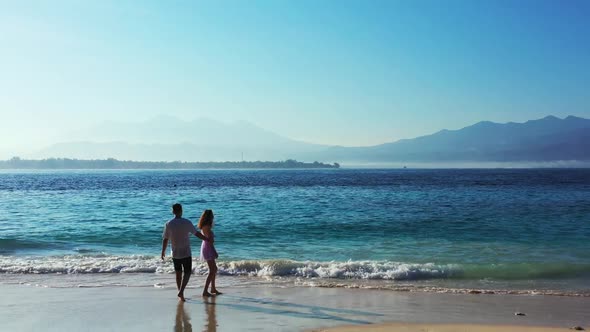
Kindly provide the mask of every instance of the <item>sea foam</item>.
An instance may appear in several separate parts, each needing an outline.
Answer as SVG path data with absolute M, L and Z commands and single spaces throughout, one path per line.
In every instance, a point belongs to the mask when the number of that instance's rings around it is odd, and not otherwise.
M 238 261 L 218 261 L 219 274 L 230 276 L 272 277 L 276 276 L 287 277 L 320 278 L 351 279 L 402 280 L 415 280 L 424 279 L 447 278 L 462 273 L 459 265 L 441 265 L 432 263 L 416 264 L 382 261 L 315 262 L 309 261 L 304 262 L 289 260 L 240 260 Z M 154 256 L 136 255 L 123 256 L 101 255 L 68 255 L 66 256 L 28 257 L 0 256 L 0 273 L 25 274 L 81 274 L 104 273 L 173 273 L 173 265 Z M 197 274 L 204 274 L 208 273 L 207 265 L 203 262 L 194 259 L 193 272 Z
M 491 264 L 486 265 L 421 263 L 364 260 L 360 261 L 331 261 L 327 262 L 305 261 L 298 261 L 282 259 L 272 260 L 249 260 L 217 261 L 219 275 L 229 276 L 268 277 L 288 277 L 330 279 L 382 280 L 401 281 L 444 279 L 479 280 L 529 280 L 563 278 L 576 278 L 590 276 L 590 265 L 586 264 L 545 263 Z M 21 274 L 82 274 L 105 273 L 173 273 L 173 266 L 170 260 L 163 261 L 158 257 L 146 255 L 127 255 L 121 256 L 101 254 L 89 255 L 41 256 L 0 256 L 0 273 Z M 208 273 L 207 263 L 193 258 L 193 274 L 204 275 Z

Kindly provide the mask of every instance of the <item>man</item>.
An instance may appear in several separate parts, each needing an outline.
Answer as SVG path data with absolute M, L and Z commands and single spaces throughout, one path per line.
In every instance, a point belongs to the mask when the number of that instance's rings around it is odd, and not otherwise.
M 163 261 L 165 257 L 165 253 L 169 240 L 171 241 L 172 255 L 176 277 L 177 287 L 179 291 L 178 296 L 181 301 L 185 301 L 184 294 L 184 290 L 188 283 L 192 270 L 192 259 L 189 234 L 191 233 L 203 240 L 208 241 L 209 239 L 201 234 L 189 220 L 182 218 L 182 205 L 177 203 L 172 206 L 172 212 L 176 216 L 164 225 L 161 257 Z

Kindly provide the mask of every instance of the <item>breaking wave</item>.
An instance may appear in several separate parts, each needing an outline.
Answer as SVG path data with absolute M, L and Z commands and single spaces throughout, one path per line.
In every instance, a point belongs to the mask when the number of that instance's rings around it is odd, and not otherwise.
M 477 280 L 482 279 L 515 280 L 526 280 L 577 277 L 590 275 L 590 265 L 557 263 L 553 264 L 526 263 L 518 264 L 478 265 L 394 262 L 390 261 L 366 261 L 326 262 L 279 260 L 238 260 L 234 261 L 218 261 L 219 274 L 229 276 L 272 277 L 291 277 L 333 279 L 398 280 L 461 279 Z M 117 256 L 101 254 L 93 255 L 78 255 L 30 257 L 0 256 L 0 273 L 21 274 L 81 274 L 104 273 L 172 273 L 174 269 L 170 261 L 161 261 L 158 257 L 142 255 Z M 193 270 L 194 274 L 206 274 L 208 270 L 205 263 L 194 259 Z

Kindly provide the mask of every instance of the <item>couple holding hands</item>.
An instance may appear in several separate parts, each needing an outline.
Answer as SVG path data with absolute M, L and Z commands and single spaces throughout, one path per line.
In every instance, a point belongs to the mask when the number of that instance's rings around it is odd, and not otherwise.
M 184 292 L 190 278 L 192 271 L 192 257 L 190 245 L 190 233 L 203 240 L 200 253 L 200 258 L 207 262 L 209 270 L 202 295 L 207 297 L 222 294 L 216 289 L 215 282 L 217 268 L 215 260 L 218 256 L 217 252 L 214 246 L 214 235 L 212 231 L 214 216 L 212 210 L 207 209 L 202 213 L 197 227 L 201 230 L 200 233 L 190 220 L 182 218 L 182 205 L 177 203 L 172 206 L 172 211 L 175 217 L 169 221 L 164 226 L 161 257 L 164 261 L 167 246 L 170 241 L 178 291 L 178 296 L 181 301 L 185 301 Z M 211 285 L 210 292 L 207 290 Z

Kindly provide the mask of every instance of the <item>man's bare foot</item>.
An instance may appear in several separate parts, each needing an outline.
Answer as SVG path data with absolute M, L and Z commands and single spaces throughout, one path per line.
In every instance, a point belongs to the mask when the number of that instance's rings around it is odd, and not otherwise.
M 183 293 L 181 292 L 179 292 L 177 296 L 179 297 L 179 301 L 180 299 L 183 303 L 184 302 L 186 301 Z
M 213 295 L 209 293 L 210 292 L 204 291 L 202 294 L 203 297 L 210 297 Z
M 216 289 L 212 289 L 211 292 L 212 294 L 219 295 L 224 294 Z

